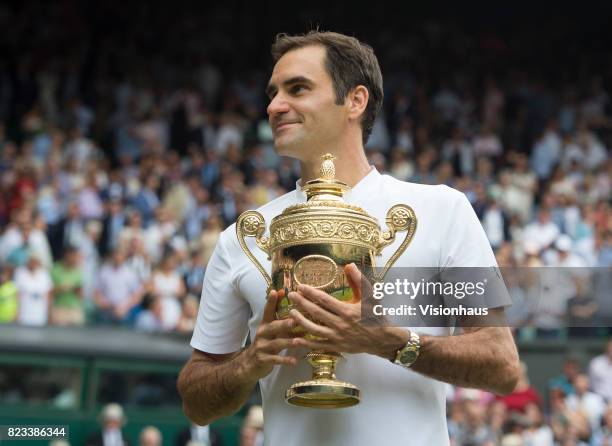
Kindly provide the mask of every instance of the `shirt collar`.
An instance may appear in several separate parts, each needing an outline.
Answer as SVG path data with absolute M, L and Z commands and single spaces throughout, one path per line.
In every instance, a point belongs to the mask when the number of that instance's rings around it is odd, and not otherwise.
M 358 199 L 363 195 L 364 191 L 368 193 L 372 193 L 373 188 L 377 183 L 381 176 L 375 166 L 370 166 L 370 171 L 344 195 L 345 201 L 352 201 Z M 302 188 L 302 180 L 301 178 L 296 181 L 296 193 L 301 202 L 306 200 L 306 194 Z

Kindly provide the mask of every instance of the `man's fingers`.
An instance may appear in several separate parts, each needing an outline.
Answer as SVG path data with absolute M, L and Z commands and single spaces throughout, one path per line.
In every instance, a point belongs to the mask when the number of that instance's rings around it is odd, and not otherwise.
M 308 319 L 301 313 L 295 309 L 291 309 L 288 315 L 292 318 L 309 333 L 315 335 L 325 338 L 330 338 L 334 337 L 334 331 L 330 328 L 319 325 L 313 322 Z
M 345 266 L 344 269 L 345 274 L 348 280 L 349 284 L 353 291 L 353 302 L 360 302 L 362 294 L 361 292 L 362 282 L 362 274 L 354 263 L 352 263 Z
M 341 314 L 341 307 L 344 303 L 341 302 L 335 298 L 322 291 L 310 286 L 302 284 L 298 286 L 298 292 L 307 299 L 322 307 L 332 313 L 337 315 Z
M 276 310 L 278 298 L 278 294 L 275 290 L 271 290 L 268 295 L 264 309 L 262 318 L 262 322 L 273 322 L 276 318 Z
M 289 296 L 292 302 L 296 305 L 298 310 L 300 310 L 302 314 L 308 314 L 313 319 L 327 326 L 338 326 L 336 325 L 342 321 L 339 317 L 305 298 L 296 292 L 292 292 Z
M 286 349 L 296 347 L 293 343 L 293 338 L 277 338 L 279 339 L 267 340 L 263 341 L 261 345 L 261 351 L 262 351 L 268 354 L 273 354 L 275 355 L 282 351 Z
M 291 338 L 301 336 L 304 334 L 293 332 L 297 325 L 295 321 L 291 318 L 287 318 L 282 320 L 275 320 L 269 323 L 260 325 L 257 335 L 267 339 L 278 338 Z
M 287 356 L 277 355 L 265 353 L 258 353 L 258 360 L 262 363 L 268 364 L 283 365 L 296 365 L 298 361 L 298 358 L 291 356 Z
M 360 302 L 364 296 L 368 297 L 372 296 L 372 285 L 366 276 L 363 275 L 357 266 L 353 263 L 345 266 L 345 273 L 352 289 L 355 297 L 353 302 Z

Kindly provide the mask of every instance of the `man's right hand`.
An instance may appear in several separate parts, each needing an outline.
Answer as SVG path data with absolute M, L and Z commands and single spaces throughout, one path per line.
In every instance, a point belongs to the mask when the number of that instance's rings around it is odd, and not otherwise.
M 272 370 L 275 365 L 296 365 L 299 358 L 289 355 L 280 355 L 281 351 L 294 346 L 293 341 L 294 338 L 303 336 L 303 334 L 293 333 L 293 329 L 296 325 L 294 320 L 290 318 L 280 320 L 276 319 L 276 312 L 277 304 L 280 298 L 279 293 L 273 290 L 268 296 L 261 322 L 256 332 L 256 336 L 254 342 L 244 351 L 245 357 L 241 372 L 253 379 L 259 379 L 268 375 Z

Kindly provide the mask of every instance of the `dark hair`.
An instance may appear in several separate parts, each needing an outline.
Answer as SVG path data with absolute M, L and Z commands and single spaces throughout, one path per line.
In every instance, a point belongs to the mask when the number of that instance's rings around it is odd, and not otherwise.
M 369 93 L 368 103 L 364 112 L 362 120 L 362 138 L 364 146 L 372 131 L 375 119 L 382 106 L 383 98 L 383 84 L 381 70 L 372 48 L 353 37 L 333 32 L 322 32 L 314 30 L 302 35 L 289 35 L 282 33 L 277 35 L 271 49 L 274 64 L 286 53 L 293 50 L 309 46 L 318 45 L 325 47 L 326 51 L 325 67 L 332 80 L 333 87 L 336 95 L 336 104 L 341 105 L 351 90 L 360 85 L 365 86 Z

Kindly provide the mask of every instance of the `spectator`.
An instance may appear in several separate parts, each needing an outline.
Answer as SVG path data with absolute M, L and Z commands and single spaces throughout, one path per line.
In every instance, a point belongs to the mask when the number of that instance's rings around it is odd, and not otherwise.
M 103 203 L 101 199 L 96 176 L 95 177 L 95 171 L 87 175 L 85 186 L 78 192 L 78 204 L 80 209 L 80 213 L 83 219 L 87 220 L 94 219 L 100 219 L 103 214 Z
M 612 405 L 609 405 L 606 410 L 604 414 L 601 426 L 597 428 L 593 435 L 591 446 L 608 446 L 612 444 Z
M 182 333 L 191 334 L 193 331 L 197 317 L 198 309 L 199 305 L 199 301 L 193 296 L 188 295 L 183 302 L 182 308 L 182 312 L 176 327 L 177 331 Z
M 540 408 L 542 404 L 542 399 L 537 390 L 530 384 L 527 372 L 527 367 L 525 363 L 521 363 L 521 376 L 520 376 L 516 387 L 514 391 L 508 395 L 501 397 L 496 397 L 506 405 L 509 412 L 516 412 L 525 413 L 526 409 L 529 404 L 535 404 Z
M 101 431 L 94 433 L 86 442 L 86 446 L 129 446 L 129 442 L 122 431 L 123 426 L 125 425 L 127 421 L 122 408 L 118 403 L 108 403 L 102 410 L 100 420 L 102 427 Z
M 139 436 L 139 446 L 162 446 L 162 436 L 161 432 L 157 427 L 151 426 L 146 426 L 141 432 Z
M 0 238 L 0 262 L 8 262 L 15 266 L 20 266 L 24 264 L 28 253 L 34 253 L 45 268 L 50 268 L 52 261 L 50 246 L 45 233 L 35 226 L 35 216 L 27 210 L 20 210 L 13 213 L 13 221 Z
M 126 246 L 127 252 L 127 258 L 126 262 L 136 275 L 140 283 L 144 283 L 148 282 L 151 276 L 152 270 L 152 263 L 146 251 L 145 246 L 144 239 L 139 237 L 135 237 L 130 239 Z
M 263 419 L 263 410 L 261 406 L 253 406 L 250 407 L 242 425 L 240 433 L 240 446 L 264 446 Z
M 560 389 L 564 395 L 569 396 L 573 395 L 575 392 L 574 385 L 574 381 L 580 373 L 580 368 L 578 360 L 573 357 L 569 356 L 563 361 L 562 374 L 550 380 L 548 386 L 549 391 L 555 389 Z
M 84 221 L 81 216 L 81 210 L 78 202 L 70 202 L 67 207 L 66 216 L 58 221 L 55 225 L 49 227 L 49 238 L 54 259 L 59 259 L 63 258 L 65 248 L 69 246 L 80 246 L 84 236 Z
M 83 298 L 83 279 L 82 262 L 79 251 L 76 247 L 68 247 L 64 252 L 64 256 L 62 261 L 55 264 L 51 272 L 54 287 L 53 292 L 53 300 L 50 318 L 52 324 L 64 326 L 69 325 L 81 325 L 85 322 Z
M 502 155 L 503 147 L 501 141 L 498 136 L 494 133 L 489 125 L 486 124 L 481 127 L 480 133 L 476 135 L 473 141 L 475 154 L 479 157 L 486 157 L 490 159 L 495 159 Z
M 508 241 L 510 237 L 509 232 L 509 219 L 507 215 L 499 205 L 497 199 L 493 196 L 489 196 L 488 205 L 483 215 L 482 222 L 483 227 L 488 238 L 492 248 L 495 250 L 499 249 L 505 241 Z
M 96 278 L 100 262 L 100 257 L 97 249 L 101 233 L 102 227 L 101 223 L 95 219 L 86 224 L 85 229 L 85 234 L 81 244 L 79 245 L 79 249 L 82 260 L 83 282 L 83 289 L 84 305 L 87 313 L 93 303 Z
M 201 295 L 204 277 L 206 269 L 206 263 L 203 257 L 203 251 L 196 249 L 191 252 L 190 263 L 186 266 L 186 270 L 184 278 L 188 293 L 195 296 L 199 299 Z
M 127 225 L 123 228 L 119 234 L 119 238 L 118 242 L 120 247 L 124 250 L 131 246 L 134 239 L 138 239 L 140 245 L 144 244 L 144 231 L 142 225 L 142 217 L 138 211 L 134 210 L 127 212 Z
M 216 430 L 209 425 L 205 426 L 199 426 L 195 424 L 191 424 L 187 429 L 185 429 L 178 434 L 175 445 L 178 446 L 222 446 L 221 439 Z
M 555 442 L 562 444 L 567 441 L 567 444 L 581 444 L 580 441 L 588 438 L 590 434 L 590 427 L 588 418 L 585 413 L 580 410 L 575 411 L 568 408 L 565 401 L 565 396 L 560 389 L 555 389 L 551 394 L 550 402 L 551 410 L 551 426 L 554 436 Z
M 123 203 L 118 200 L 114 199 L 107 203 L 107 212 L 102 222 L 102 230 L 99 242 L 99 248 L 100 256 L 105 257 L 112 251 L 119 247 L 119 238 L 125 224 L 126 218 L 124 212 Z
M 175 329 L 179 321 L 181 314 L 181 303 L 185 293 L 185 287 L 181 278 L 176 269 L 176 255 L 173 253 L 168 253 L 163 258 L 158 269 L 154 271 L 151 277 L 151 292 L 160 297 L 163 319 L 163 325 L 165 329 L 170 330 Z
M 201 235 L 203 227 L 203 223 L 209 219 L 213 213 L 213 208 L 210 203 L 210 195 L 207 189 L 203 187 L 200 183 L 193 186 L 193 193 L 192 202 L 186 213 L 185 222 L 185 231 L 187 238 L 190 242 L 196 240 Z
M 531 243 L 536 246 L 539 251 L 542 251 L 550 247 L 560 234 L 560 230 L 558 226 L 551 221 L 551 215 L 549 210 L 545 208 L 539 210 L 537 220 L 526 226 L 523 236 L 523 243 Z
M 206 224 L 206 227 L 201 236 L 199 246 L 202 250 L 203 262 L 207 264 L 212 254 L 218 238 L 223 228 L 221 219 L 218 217 L 211 217 Z
M 19 294 L 19 309 L 18 320 L 20 324 L 35 326 L 43 326 L 47 324 L 49 315 L 49 307 L 51 303 L 51 294 L 53 290 L 53 284 L 48 271 L 43 267 L 40 259 L 36 253 L 30 252 L 28 258 L 26 265 L 16 268 L 14 281 Z
M 494 434 L 490 427 L 486 424 L 485 413 L 485 408 L 476 402 L 468 400 L 465 404 L 466 419 L 460 430 L 458 437 L 458 444 L 463 445 L 471 445 L 494 446 L 496 439 Z
M 545 422 L 541 409 L 538 405 L 531 403 L 525 407 L 525 418 L 527 423 L 527 427 L 523 433 L 523 437 L 525 441 L 525 444 L 532 446 L 554 446 L 554 438 L 552 430 Z
M 19 296 L 19 292 L 15 284 L 12 279 L 12 269 L 7 265 L 4 266 L 0 265 L 0 324 L 14 322 L 17 318 Z
M 145 232 L 145 246 L 147 249 L 147 254 L 154 263 L 160 262 L 163 251 L 177 231 L 178 227 L 173 217 L 168 210 L 162 207 L 158 207 L 155 212 L 155 218 L 148 227 Z
M 155 209 L 159 208 L 160 200 L 158 195 L 158 191 L 160 187 L 160 180 L 158 176 L 154 175 L 150 175 L 146 177 L 144 186 L 140 191 L 133 201 L 133 205 L 142 217 L 144 221 L 146 227 L 154 217 Z
M 612 339 L 608 340 L 605 353 L 592 359 L 589 365 L 589 375 L 593 391 L 605 398 L 608 403 L 612 402 Z
M 541 133 L 536 141 L 532 151 L 531 160 L 531 165 L 539 179 L 545 179 L 549 178 L 552 172 L 553 168 L 558 162 L 561 156 L 561 148 L 562 142 L 557 132 L 555 121 L 550 121 L 547 127 Z
M 112 252 L 110 257 L 100 270 L 97 280 L 95 294 L 95 300 L 98 310 L 98 316 L 102 322 L 119 323 L 125 321 L 128 314 L 135 306 L 139 304 L 142 297 L 143 290 L 142 285 L 133 271 L 125 262 L 125 257 L 123 251 L 117 249 Z
M 593 431 L 597 429 L 600 425 L 601 420 L 606 408 L 605 402 L 602 396 L 588 390 L 590 384 L 588 376 L 584 374 L 580 374 L 575 378 L 574 383 L 575 393 L 566 397 L 566 404 L 568 408 L 573 411 L 580 411 L 586 414 L 590 423 L 591 429 Z
M 141 311 L 137 314 L 134 327 L 138 330 L 149 332 L 157 332 L 166 331 L 163 321 L 163 311 L 161 298 L 151 294 L 146 294 L 143 298 L 141 306 Z

